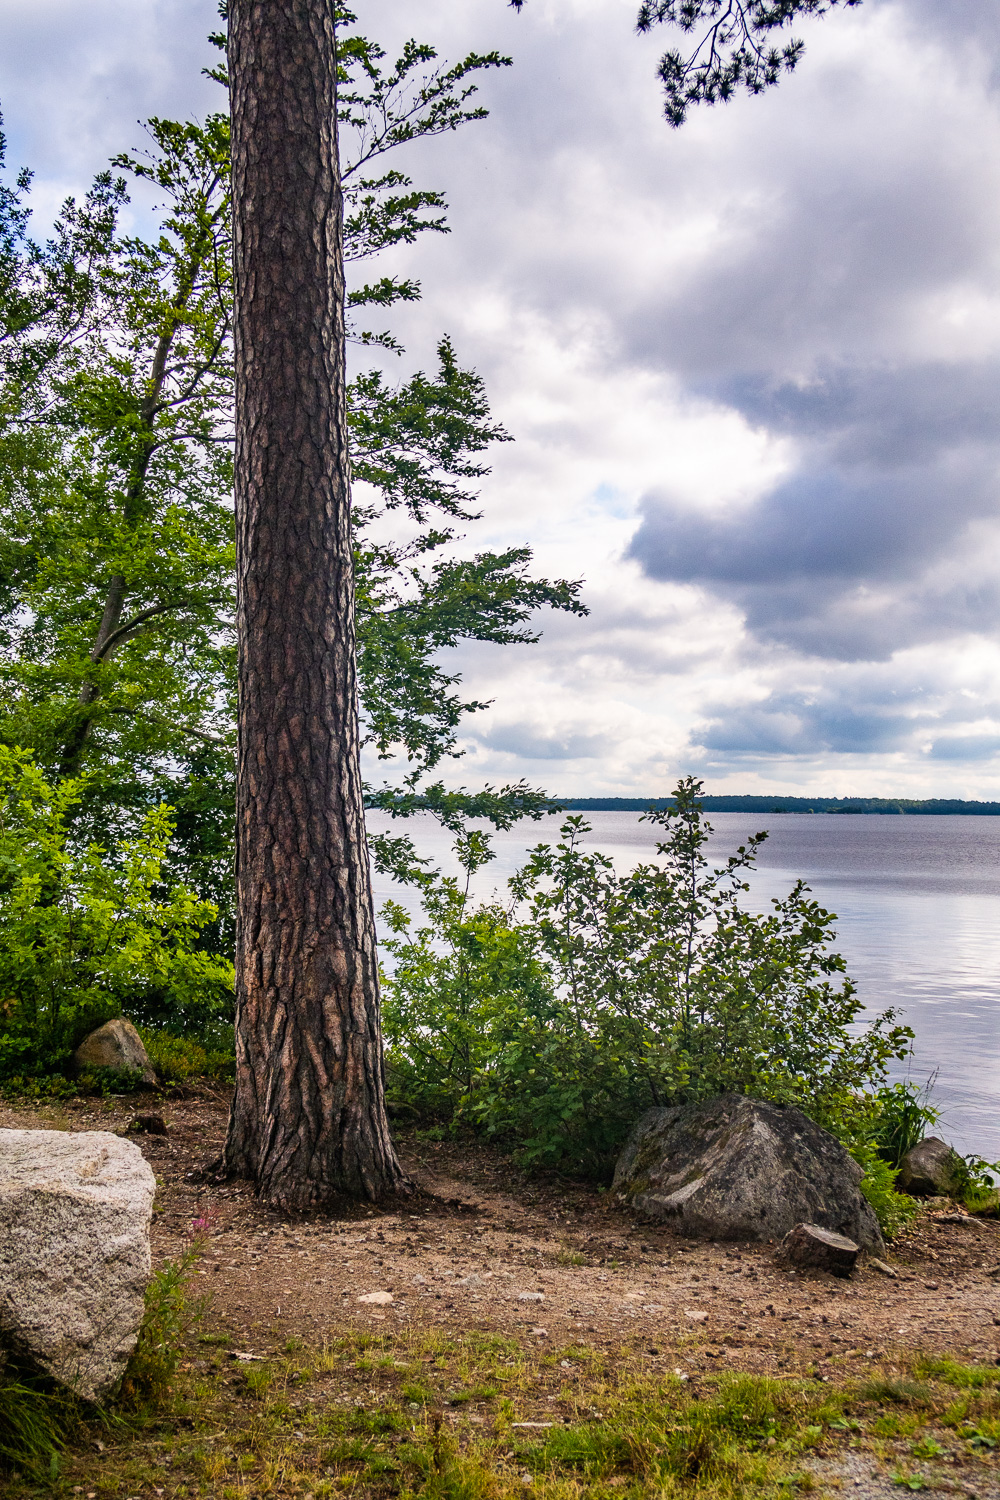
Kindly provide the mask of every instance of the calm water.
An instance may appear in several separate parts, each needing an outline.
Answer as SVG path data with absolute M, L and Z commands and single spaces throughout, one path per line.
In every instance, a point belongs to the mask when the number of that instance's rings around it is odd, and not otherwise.
M 936 1072 L 933 1101 L 943 1113 L 940 1129 L 960 1150 L 1000 1158 L 1000 817 L 929 817 L 861 815 L 781 815 L 714 813 L 711 853 L 720 859 L 760 828 L 769 830 L 748 899 L 763 909 L 771 897 L 785 892 L 798 876 L 805 878 L 821 904 L 838 914 L 837 945 L 867 1007 L 875 1011 L 895 1006 L 917 1035 L 909 1075 L 920 1083 Z M 594 829 L 587 842 L 612 856 L 621 869 L 651 856 L 657 830 L 630 813 L 595 812 L 586 816 Z M 556 841 L 560 818 L 552 818 L 495 837 L 498 859 L 478 876 L 477 895 L 501 890 L 531 844 Z M 421 851 L 443 867 L 453 869 L 448 840 L 428 818 L 409 824 Z

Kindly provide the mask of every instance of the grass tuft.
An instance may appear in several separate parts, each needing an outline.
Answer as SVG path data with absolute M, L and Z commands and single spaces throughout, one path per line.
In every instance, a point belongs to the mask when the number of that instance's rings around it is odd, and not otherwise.
M 39 1479 L 53 1479 L 58 1476 L 61 1454 L 67 1439 L 79 1422 L 80 1407 L 76 1401 L 26 1377 L 0 1378 L 0 1468 L 18 1470 Z
M 934 1402 L 934 1393 L 926 1384 L 912 1379 L 889 1376 L 879 1376 L 863 1382 L 859 1389 L 858 1395 L 862 1400 L 867 1401 L 917 1407 L 921 1406 L 930 1407 Z
M 154 1410 L 164 1405 L 168 1399 L 186 1338 L 203 1313 L 203 1305 L 189 1302 L 187 1290 L 194 1264 L 198 1258 L 198 1247 L 194 1246 L 176 1260 L 166 1262 L 151 1278 L 146 1292 L 145 1311 L 138 1338 L 120 1387 L 118 1399 L 122 1407 L 136 1411 L 144 1408 Z

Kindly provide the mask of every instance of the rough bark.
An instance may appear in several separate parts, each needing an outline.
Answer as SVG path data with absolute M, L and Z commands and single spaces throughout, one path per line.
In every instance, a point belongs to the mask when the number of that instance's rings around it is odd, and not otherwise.
M 349 478 L 345 405 L 342 212 L 336 133 L 334 8 L 325 0 L 276 5 L 265 0 L 229 0 L 229 63 L 231 80 L 236 314 L 236 482 L 240 721 L 237 792 L 237 1086 L 224 1159 L 226 1172 L 251 1178 L 263 1198 L 289 1209 L 313 1208 L 342 1193 L 376 1199 L 407 1188 L 391 1144 L 384 1101 L 375 936 L 359 762 Z

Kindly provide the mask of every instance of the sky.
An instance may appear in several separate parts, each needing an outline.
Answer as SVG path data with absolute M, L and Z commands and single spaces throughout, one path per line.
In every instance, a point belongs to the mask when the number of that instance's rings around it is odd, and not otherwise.
M 471 695 L 494 703 L 462 728 L 463 758 L 444 769 L 451 785 L 527 780 L 560 795 L 663 795 L 680 773 L 700 775 L 709 791 L 1000 798 L 1000 116 L 1000 29 L 993 0 L 876 0 L 795 26 L 807 49 L 797 72 L 766 95 L 694 112 L 679 131 L 663 121 L 655 61 L 675 39 L 666 29 L 634 35 L 635 0 L 529 0 L 517 15 L 498 0 L 355 0 L 362 27 L 392 52 L 409 36 L 435 44 L 443 61 L 497 48 L 515 61 L 482 81 L 489 119 L 401 153 L 395 166 L 448 196 L 451 235 L 426 237 L 392 264 L 423 283 L 423 300 L 395 321 L 407 351 L 399 372 L 430 366 L 441 334 L 483 375 L 495 414 L 516 440 L 496 449 L 467 549 L 530 544 L 540 573 L 582 579 L 588 618 L 543 615 L 541 643 L 524 648 L 469 647 L 452 654 Z M 217 109 L 219 92 L 199 71 L 216 59 L 203 38 L 218 25 L 213 0 L 0 0 L 0 91 L 11 165 L 33 167 L 39 226 L 117 150 L 142 145 L 141 118 Z

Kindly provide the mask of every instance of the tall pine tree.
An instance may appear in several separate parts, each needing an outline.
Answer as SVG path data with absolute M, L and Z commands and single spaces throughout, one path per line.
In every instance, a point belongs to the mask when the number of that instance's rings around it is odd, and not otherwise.
M 287 1209 L 311 1209 L 344 1192 L 376 1199 L 408 1189 L 390 1140 L 384 1097 L 374 919 L 360 768 L 345 362 L 343 212 L 337 133 L 337 69 L 334 14 L 328 0 L 300 0 L 280 7 L 263 0 L 232 0 L 229 9 L 235 288 L 237 564 L 240 708 L 237 789 L 237 962 L 236 1087 L 225 1154 L 226 1171 L 250 1178 L 264 1198 Z

